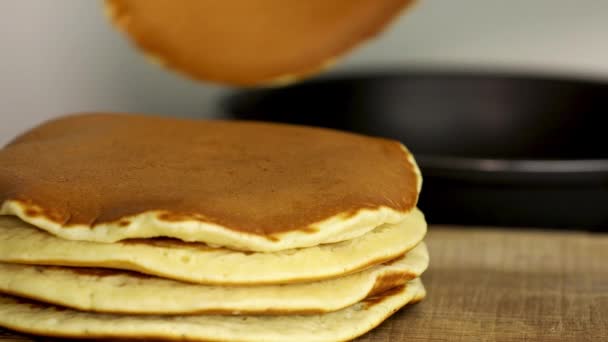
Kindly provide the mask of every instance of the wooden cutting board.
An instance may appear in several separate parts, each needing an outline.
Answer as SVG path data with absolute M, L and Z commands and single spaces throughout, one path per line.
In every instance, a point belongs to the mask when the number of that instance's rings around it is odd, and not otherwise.
M 402 310 L 373 333 L 358 340 L 359 342 L 418 341 L 608 341 L 608 235 L 539 231 L 447 228 L 435 227 L 429 234 L 431 268 L 422 276 L 428 291 L 427 300 L 415 306 Z
M 359 342 L 436 341 L 608 341 L 608 234 L 595 234 L 576 232 L 536 231 L 501 229 L 470 229 L 463 227 L 436 227 L 431 227 L 427 240 L 431 255 L 431 267 L 422 277 L 428 291 L 428 298 L 419 304 L 404 308 L 371 333 L 357 340 Z M 33 341 L 34 339 L 0 330 L 0 341 Z

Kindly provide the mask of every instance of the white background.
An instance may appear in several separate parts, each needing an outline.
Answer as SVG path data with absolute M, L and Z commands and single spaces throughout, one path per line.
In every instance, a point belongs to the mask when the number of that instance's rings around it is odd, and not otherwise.
M 158 113 L 188 116 L 208 117 L 213 115 L 215 99 L 228 89 L 216 86 L 196 83 L 148 64 L 130 46 L 122 36 L 109 27 L 101 11 L 101 2 L 94 0 L 0 0 L 0 145 L 18 132 L 45 119 L 68 112 L 109 110 Z M 608 79 L 608 0 L 422 0 L 412 12 L 404 16 L 380 38 L 358 49 L 338 66 L 335 71 L 396 66 L 413 68 L 435 66 L 479 68 L 496 68 Z

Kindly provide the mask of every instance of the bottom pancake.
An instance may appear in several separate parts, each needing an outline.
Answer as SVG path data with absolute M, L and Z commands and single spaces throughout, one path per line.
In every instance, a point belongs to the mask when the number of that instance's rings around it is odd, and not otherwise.
M 338 278 L 316 282 L 284 285 L 242 286 L 224 286 L 192 284 L 119 270 L 26 265 L 0 263 L 0 292 L 85 311 L 138 314 L 190 314 L 194 313 L 245 314 L 311 314 L 335 311 L 354 304 L 369 296 L 402 284 L 421 275 L 428 265 L 429 256 L 426 245 L 422 243 L 402 257 L 383 264 L 374 266 L 361 272 Z
M 427 294 L 419 278 L 341 310 L 329 313 L 314 315 L 254 316 L 199 315 L 180 316 L 101 314 L 78 311 L 34 302 L 4 295 L 0 295 L 0 326 L 25 333 L 57 337 L 80 338 L 127 338 L 205 341 L 341 341 L 353 339 L 371 330 L 407 303 L 420 301 Z

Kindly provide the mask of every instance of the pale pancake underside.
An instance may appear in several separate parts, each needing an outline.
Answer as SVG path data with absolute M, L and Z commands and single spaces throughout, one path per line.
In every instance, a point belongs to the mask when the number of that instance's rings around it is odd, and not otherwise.
M 36 266 L 0 263 L 0 292 L 86 311 L 147 314 L 156 313 L 168 314 L 185 313 L 269 314 L 306 313 L 317 313 L 335 311 L 354 304 L 369 296 L 403 284 L 409 280 L 419 277 L 428 265 L 428 251 L 422 242 L 404 257 L 343 277 L 316 282 L 284 285 L 244 286 L 211 286 L 186 283 L 120 271 L 82 269 L 48 266 Z
M 242 232 L 223 227 L 219 225 L 193 219 L 174 221 L 169 221 L 162 218 L 166 213 L 162 211 L 151 211 L 122 219 L 129 224 L 121 227 L 120 222 L 114 222 L 97 224 L 93 227 L 82 225 L 73 225 L 66 227 L 43 216 L 28 216 L 27 211 L 42 211 L 43 208 L 34 207 L 18 201 L 5 201 L 0 208 L 0 215 L 13 215 L 52 234 L 65 239 L 74 240 L 110 243 L 132 238 L 171 237 L 190 242 L 201 242 L 234 249 L 248 251 L 271 252 L 296 248 L 308 247 L 326 243 L 338 242 L 358 237 L 383 224 L 394 224 L 403 220 L 410 213 L 404 213 L 385 207 L 381 207 L 377 209 L 362 209 L 353 215 L 343 214 L 335 216 L 311 226 L 305 231 L 299 230 L 276 234 L 270 237 Z
M 360 237 L 337 243 L 271 253 L 250 253 L 210 247 L 196 243 L 189 244 L 173 240 L 153 241 L 147 240 L 123 241 L 112 244 L 65 240 L 39 230 L 13 217 L 0 217 L 0 262 L 45 265 L 102 267 L 130 270 L 183 281 L 205 284 L 236 285 L 270 284 L 303 282 L 338 277 L 393 259 L 405 253 L 422 241 L 426 232 L 426 223 L 421 212 L 415 208 L 403 221 L 393 225 L 385 224 Z
M 156 338 L 180 340 L 226 341 L 340 341 L 353 339 L 372 329 L 407 303 L 421 300 L 426 294 L 420 279 L 415 279 L 403 286 L 390 290 L 376 298 L 370 298 L 341 310 L 323 314 L 307 315 L 258 316 L 250 315 L 241 316 L 211 315 L 190 315 L 182 316 L 103 314 L 78 311 L 25 301 L 14 297 L 0 295 L 0 326 L 23 332 L 50 336 L 84 338 Z
M 162 217 L 167 213 L 163 211 L 151 211 L 124 218 L 118 222 L 100 223 L 93 226 L 79 224 L 66 227 L 42 215 L 28 215 L 28 212 L 44 212 L 45 208 L 13 200 L 6 200 L 0 206 L 0 215 L 14 215 L 22 220 L 61 238 L 73 240 L 110 243 L 132 238 L 169 237 L 191 242 L 202 242 L 216 246 L 221 246 L 233 249 L 248 251 L 271 252 L 338 242 L 359 237 L 384 224 L 396 224 L 410 216 L 413 209 L 407 212 L 401 212 L 384 206 L 374 209 L 361 209 L 352 214 L 342 213 L 311 225 L 306 231 L 296 230 L 268 236 L 246 233 L 230 229 L 216 224 L 194 219 L 185 219 L 177 221 L 168 221 Z M 417 191 L 421 192 L 422 180 L 420 171 L 413 156 L 404 145 L 400 145 L 417 178 L 416 185 Z

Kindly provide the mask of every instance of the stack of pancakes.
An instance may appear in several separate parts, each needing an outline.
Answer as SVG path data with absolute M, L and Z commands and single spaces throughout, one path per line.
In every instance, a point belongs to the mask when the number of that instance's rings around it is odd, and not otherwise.
M 403 306 L 421 300 L 426 294 L 419 277 L 428 265 L 428 252 L 422 240 L 427 230 L 423 215 L 416 208 L 422 178 L 411 154 L 399 142 L 316 128 L 249 122 L 188 120 L 124 114 L 87 114 L 62 117 L 26 132 L 0 150 L 0 272 L 0 326 L 32 334 L 80 338 L 142 338 L 218 341 L 345 341 L 366 333 Z

